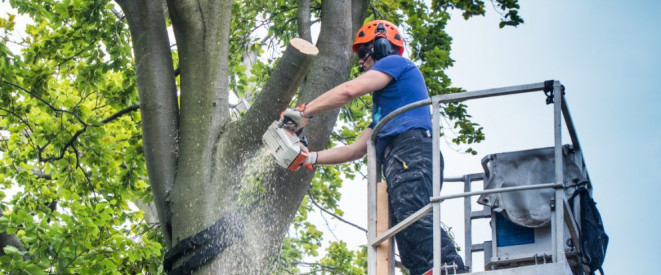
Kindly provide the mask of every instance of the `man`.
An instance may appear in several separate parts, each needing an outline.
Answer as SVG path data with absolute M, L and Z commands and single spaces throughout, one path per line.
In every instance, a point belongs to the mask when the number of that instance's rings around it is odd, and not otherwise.
M 380 119 L 402 106 L 429 98 L 422 73 L 411 61 L 401 56 L 404 50 L 402 37 L 394 24 L 384 20 L 375 20 L 366 24 L 357 32 L 352 49 L 359 55 L 360 76 L 337 86 L 310 102 L 295 109 L 287 109 L 283 115 L 291 119 L 301 128 L 315 115 L 340 107 L 365 94 L 372 93 L 373 101 L 372 115 L 373 121 L 359 136 L 357 141 L 349 145 L 316 152 L 311 152 L 303 165 L 337 164 L 362 158 L 366 153 L 368 140 Z M 383 165 L 388 189 L 392 225 L 400 222 L 427 204 L 432 194 L 432 148 L 430 111 L 428 107 L 421 107 L 409 111 L 390 121 L 378 133 L 376 146 L 377 156 Z M 422 274 L 433 267 L 432 214 L 430 213 L 397 235 L 396 240 L 402 264 L 410 270 L 413 275 Z M 451 264 L 456 262 L 462 274 L 465 269 L 462 259 L 457 254 L 454 246 L 444 229 L 442 235 L 442 262 Z

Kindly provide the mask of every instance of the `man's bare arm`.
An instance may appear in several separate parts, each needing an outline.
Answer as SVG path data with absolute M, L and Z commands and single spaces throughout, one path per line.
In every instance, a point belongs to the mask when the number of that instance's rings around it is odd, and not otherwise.
M 352 80 L 343 83 L 333 88 L 307 104 L 303 113 L 307 118 L 333 109 L 338 108 L 361 96 L 383 88 L 392 80 L 392 76 L 382 72 L 373 70 L 370 70 Z
M 317 159 L 316 164 L 338 164 L 347 162 L 359 159 L 363 157 L 367 152 L 367 143 L 372 133 L 373 132 L 371 128 L 368 128 L 363 131 L 355 142 L 351 144 L 344 146 L 334 148 L 317 152 Z

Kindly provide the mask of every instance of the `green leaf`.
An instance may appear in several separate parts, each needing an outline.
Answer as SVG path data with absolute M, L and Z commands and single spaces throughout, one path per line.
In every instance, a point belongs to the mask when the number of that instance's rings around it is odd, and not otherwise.
M 39 265 L 33 264 L 31 263 L 24 267 L 24 270 L 29 274 L 33 275 L 46 274 L 46 273 L 44 270 L 44 268 L 37 266 Z
M 3 250 L 5 254 L 13 256 L 20 256 L 20 250 L 14 246 L 8 245 L 4 247 Z

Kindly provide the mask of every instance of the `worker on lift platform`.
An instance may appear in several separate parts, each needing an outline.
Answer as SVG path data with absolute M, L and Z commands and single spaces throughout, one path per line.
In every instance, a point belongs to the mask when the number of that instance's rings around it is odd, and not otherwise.
M 308 103 L 294 109 L 287 109 L 283 115 L 295 122 L 300 129 L 315 115 L 340 107 L 368 93 L 372 93 L 373 100 L 372 115 L 372 123 L 361 133 L 356 142 L 349 145 L 316 152 L 310 152 L 303 165 L 338 164 L 362 158 L 367 153 L 367 142 L 380 119 L 397 109 L 411 103 L 430 98 L 424 80 L 420 71 L 412 61 L 401 56 L 404 50 L 403 38 L 394 24 L 384 20 L 374 20 L 361 27 L 356 34 L 352 49 L 359 56 L 360 76 L 335 87 Z M 432 152 L 432 144 L 430 111 L 428 107 L 421 107 L 409 111 L 397 117 L 385 125 L 378 134 L 376 144 L 377 157 L 383 165 L 388 188 L 391 224 L 397 224 L 429 203 L 429 199 L 432 195 Z M 402 264 L 414 275 L 426 273 L 433 265 L 432 213 L 431 212 L 395 236 Z M 460 273 L 464 273 L 466 269 L 446 231 L 442 229 L 442 262 L 450 265 L 457 264 Z

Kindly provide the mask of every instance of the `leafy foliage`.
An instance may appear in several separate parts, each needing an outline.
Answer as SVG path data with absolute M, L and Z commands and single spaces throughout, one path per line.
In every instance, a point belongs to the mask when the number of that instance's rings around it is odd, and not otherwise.
M 0 182 L 5 190 L 17 190 L 4 207 L 4 216 L 0 217 L 0 230 L 17 236 L 28 250 L 9 254 L 0 258 L 4 272 L 25 270 L 34 275 L 42 272 L 97 274 L 157 273 L 160 267 L 161 245 L 153 224 L 144 223 L 141 212 L 130 206 L 130 201 L 151 199 L 142 150 L 139 114 L 131 111 L 138 102 L 126 25 L 112 13 L 108 1 L 10 1 L 15 10 L 33 20 L 26 27 L 25 34 L 13 35 L 16 15 L 9 15 L 0 22 L 5 34 L 0 45 L 0 128 L 2 132 L 0 139 Z M 20 54 L 9 50 L 9 43 L 17 44 Z M 128 113 L 121 116 L 112 116 L 123 110 Z
M 140 113 L 136 112 L 138 99 L 128 26 L 109 0 L 9 0 L 10 4 L 19 14 L 3 13 L 0 18 L 0 184 L 3 190 L 16 190 L 6 199 L 7 191 L 0 192 L 4 214 L 0 219 L 0 231 L 16 235 L 27 250 L 5 247 L 0 269 L 7 273 L 149 274 L 162 273 L 163 242 L 155 225 L 146 221 L 143 212 L 132 206 L 134 201 L 150 202 L 152 198 L 142 150 Z M 344 214 L 338 206 L 342 184 L 360 174 L 365 160 L 343 165 L 320 167 L 310 187 L 310 197 L 304 200 L 285 240 L 278 260 L 276 274 L 295 274 L 305 269 L 322 274 L 365 274 L 366 249 L 350 250 L 344 242 L 324 243 L 323 232 L 307 219 L 316 210 L 312 200 L 337 216 Z M 233 1 L 230 41 L 230 87 L 240 98 L 254 99 L 277 63 L 284 42 L 296 36 L 297 0 Z M 377 18 L 388 19 L 401 26 L 407 40 L 407 53 L 419 66 L 425 77 L 431 95 L 463 92 L 460 88 L 451 87 L 451 81 L 443 71 L 455 62 L 450 58 L 451 37 L 444 31 L 451 9 L 461 9 L 465 18 L 486 13 L 484 1 L 452 0 L 433 0 L 431 7 L 421 0 L 372 0 L 369 20 Z M 371 96 L 366 96 L 345 106 L 328 147 L 351 143 L 370 122 Z M 453 124 L 453 129 L 444 129 L 446 134 L 455 133 L 451 140 L 457 144 L 472 144 L 484 139 L 482 128 L 470 121 L 465 104 L 444 105 L 443 116 Z M 524 21 L 518 16 L 518 0 L 491 0 L 504 17 L 499 26 L 516 26 Z M 320 19 L 321 1 L 311 1 L 311 19 Z M 23 34 L 17 31 L 17 16 L 30 19 Z M 317 263 L 305 263 L 306 259 L 319 258 L 321 248 L 326 250 Z M 178 54 L 173 46 L 173 58 L 177 67 Z M 256 58 L 250 59 L 245 53 L 254 53 Z

